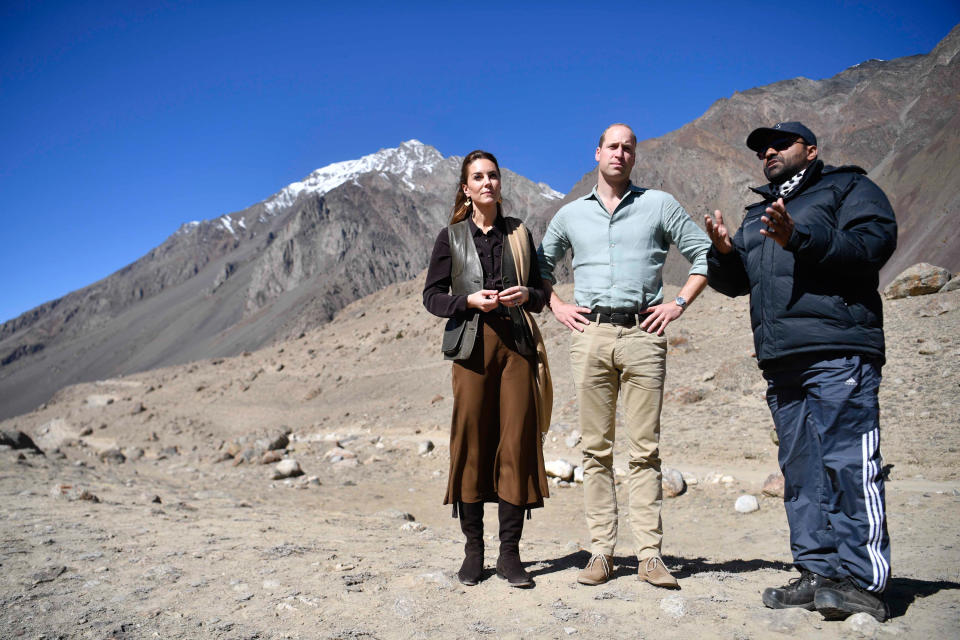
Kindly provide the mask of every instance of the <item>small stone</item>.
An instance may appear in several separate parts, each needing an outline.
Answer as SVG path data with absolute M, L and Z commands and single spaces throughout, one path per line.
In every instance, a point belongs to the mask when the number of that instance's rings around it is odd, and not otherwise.
M 572 480 L 574 475 L 574 466 L 565 460 L 560 459 L 550 461 L 545 464 L 545 468 L 547 476 L 557 478 L 561 480 L 568 481 Z
M 136 415 L 142 413 L 146 411 L 146 407 L 144 406 L 142 402 L 137 402 L 131 411 L 131 415 Z
M 686 490 L 686 485 L 682 473 L 676 469 L 664 467 L 662 470 L 662 479 L 661 483 L 664 496 L 670 498 L 676 497 L 682 494 Z
M 428 440 L 421 442 L 418 446 L 418 455 L 425 455 L 430 452 L 434 450 L 434 445 L 432 441 Z
M 735 503 L 735 510 L 740 513 L 750 513 L 759 510 L 759 504 L 756 497 L 752 495 L 747 494 L 739 496 Z
M 376 517 L 402 520 L 410 522 L 415 521 L 415 517 L 411 514 L 397 509 L 386 509 L 378 512 L 374 514 Z
M 339 462 L 345 459 L 352 458 L 356 458 L 356 453 L 338 446 L 337 446 L 325 452 L 324 457 L 331 462 Z
M 860 612 L 849 617 L 845 622 L 846 626 L 851 630 L 860 635 L 869 638 L 876 638 L 878 634 L 882 629 L 882 625 L 872 616 L 864 612 Z
M 406 532 L 420 532 L 425 530 L 426 526 L 421 523 L 417 522 L 407 522 L 400 526 L 400 530 Z
M 99 457 L 102 461 L 115 464 L 121 464 L 125 462 L 126 458 L 120 450 L 116 448 L 112 448 L 100 452 Z
M 729 475 L 723 475 L 719 478 L 719 482 L 725 484 L 731 484 L 735 482 L 735 478 L 733 476 Z
M 579 431 L 573 431 L 570 435 L 566 437 L 564 441 L 565 445 L 569 448 L 575 448 L 581 441 L 581 435 Z
M 785 485 L 784 476 L 778 472 L 769 475 L 765 480 L 763 484 L 762 491 L 763 494 L 771 497 L 777 497 L 782 498 L 784 495 Z
M 438 394 L 433 397 L 430 402 L 431 405 L 435 404 L 444 400 L 443 396 Z
M 274 468 L 273 479 L 280 479 L 293 477 L 303 475 L 303 472 L 298 462 L 294 459 L 286 459 L 279 462 Z
M 265 439 L 264 448 L 269 451 L 286 449 L 290 445 L 289 430 L 284 427 L 276 434 L 269 438 Z
M 682 477 L 687 486 L 693 486 L 698 485 L 699 481 L 696 475 L 688 472 L 684 472 Z
M 228 442 L 223 444 L 220 450 L 232 458 L 236 456 L 242 452 L 242 447 L 239 443 L 235 442 Z
M 267 450 L 260 459 L 260 464 L 270 464 L 278 462 L 283 459 L 281 452 L 276 450 Z
M 137 447 L 129 447 L 124 449 L 123 450 L 123 455 L 129 460 L 134 461 L 142 459 L 145 453 L 144 449 Z

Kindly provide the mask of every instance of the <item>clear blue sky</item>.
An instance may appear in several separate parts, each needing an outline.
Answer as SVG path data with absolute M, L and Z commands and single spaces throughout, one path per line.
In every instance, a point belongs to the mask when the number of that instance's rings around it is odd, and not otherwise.
M 142 256 L 186 221 L 211 218 L 249 206 L 325 164 L 358 157 L 415 137 L 449 155 L 461 155 L 479 146 L 495 152 L 504 166 L 565 192 L 593 166 L 592 153 L 600 130 L 612 120 L 632 123 L 641 139 L 662 135 L 701 115 L 717 98 L 791 77 L 825 78 L 863 60 L 926 53 L 960 21 L 960 1 L 862 2 L 623 2 L 596 9 L 586 2 L 500 3 L 243 2 L 99 1 L 43 2 L 4 0 L 0 5 L 0 322 L 102 278 Z

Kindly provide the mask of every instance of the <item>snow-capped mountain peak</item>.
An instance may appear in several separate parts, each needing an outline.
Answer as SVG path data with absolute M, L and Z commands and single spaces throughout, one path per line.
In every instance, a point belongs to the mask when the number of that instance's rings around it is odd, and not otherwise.
M 382 149 L 375 153 L 357 159 L 334 163 L 316 170 L 301 181 L 292 183 L 266 200 L 264 204 L 269 213 L 273 213 L 292 204 L 303 193 L 322 195 L 343 184 L 364 174 L 374 172 L 393 174 L 401 178 L 404 184 L 411 188 L 415 187 L 412 179 L 416 171 L 431 173 L 436 165 L 443 161 L 443 156 L 436 149 L 412 138 L 395 148 Z

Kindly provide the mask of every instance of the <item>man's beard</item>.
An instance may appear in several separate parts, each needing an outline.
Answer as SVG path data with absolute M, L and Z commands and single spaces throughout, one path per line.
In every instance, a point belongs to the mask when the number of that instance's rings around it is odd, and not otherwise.
M 768 166 L 765 162 L 763 169 L 764 174 L 768 181 L 776 185 L 782 184 L 805 168 L 805 163 L 786 164 L 782 155 L 775 156 L 779 162 L 772 167 Z

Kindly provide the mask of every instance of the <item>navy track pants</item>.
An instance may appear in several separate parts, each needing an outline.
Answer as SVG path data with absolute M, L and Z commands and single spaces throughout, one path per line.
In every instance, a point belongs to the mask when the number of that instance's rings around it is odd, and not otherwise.
M 878 392 L 881 379 L 880 364 L 872 358 L 854 355 L 841 358 L 792 360 L 787 367 L 764 371 L 768 384 L 767 397 L 779 438 L 779 463 L 785 479 L 784 503 L 790 529 L 791 547 L 795 565 L 833 579 L 849 576 L 868 591 L 883 592 L 890 576 L 890 543 L 886 525 L 885 498 L 880 449 Z

